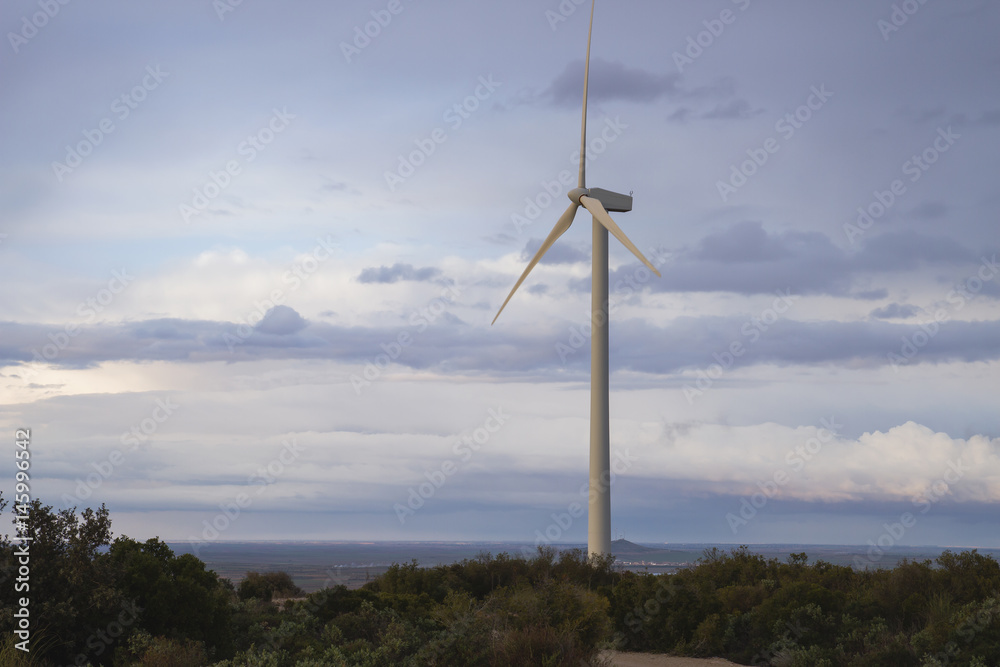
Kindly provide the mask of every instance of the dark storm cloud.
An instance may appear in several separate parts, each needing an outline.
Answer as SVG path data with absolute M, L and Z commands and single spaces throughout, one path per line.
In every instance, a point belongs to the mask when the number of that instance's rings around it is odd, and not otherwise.
M 441 270 L 433 267 L 415 268 L 411 264 L 397 263 L 390 267 L 384 266 L 363 269 L 357 280 L 365 284 L 388 284 L 403 281 L 409 281 L 426 282 L 431 281 L 441 276 Z

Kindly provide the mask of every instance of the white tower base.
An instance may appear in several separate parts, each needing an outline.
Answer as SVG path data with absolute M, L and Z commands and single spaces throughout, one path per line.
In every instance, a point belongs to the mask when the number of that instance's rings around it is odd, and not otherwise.
M 591 376 L 590 443 L 590 474 L 588 505 L 588 554 L 592 556 L 602 556 L 611 553 L 610 502 L 610 435 L 609 412 L 609 378 L 608 291 L 608 230 L 595 219 L 593 223 Z

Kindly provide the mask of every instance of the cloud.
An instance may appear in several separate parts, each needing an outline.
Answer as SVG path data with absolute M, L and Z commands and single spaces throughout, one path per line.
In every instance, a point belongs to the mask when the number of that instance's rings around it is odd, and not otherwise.
M 339 181 L 330 180 L 321 187 L 322 191 L 333 192 L 344 192 L 349 188 L 349 184 L 345 182 Z
M 414 268 L 411 264 L 397 263 L 390 267 L 384 266 L 376 268 L 369 268 L 363 269 L 357 280 L 364 284 L 388 284 L 405 281 L 428 282 L 440 277 L 443 273 L 435 267 Z
M 708 120 L 737 119 L 746 119 L 763 113 L 763 109 L 753 109 L 749 101 L 742 99 L 734 99 L 729 102 L 720 104 L 715 107 L 711 110 L 701 115 L 701 118 Z
M 747 221 L 707 236 L 693 247 L 677 251 L 671 263 L 661 268 L 662 279 L 649 282 L 650 289 L 657 292 L 732 292 L 742 294 L 768 293 L 789 288 L 797 294 L 849 294 L 853 283 L 850 261 L 846 253 L 832 244 L 829 238 L 819 233 L 790 231 L 777 234 L 765 232 L 760 223 Z M 635 271 L 635 266 L 621 266 L 609 277 L 612 288 Z M 590 289 L 583 280 L 574 284 L 577 289 Z M 741 239 L 748 244 L 744 247 L 740 245 Z
M 671 263 L 661 268 L 662 278 L 648 283 L 649 289 L 655 292 L 729 292 L 747 295 L 772 293 L 777 290 L 791 289 L 794 294 L 822 294 L 870 300 L 885 298 L 889 293 L 883 288 L 859 287 L 863 278 L 919 269 L 929 266 L 957 267 L 972 266 L 980 261 L 975 254 L 951 238 L 926 235 L 911 231 L 887 232 L 872 237 L 857 251 L 839 248 L 830 237 L 818 232 L 788 231 L 770 232 L 759 221 L 744 221 L 710 233 L 692 245 L 675 252 Z M 610 275 L 611 286 L 628 279 L 636 270 L 636 265 L 623 265 Z M 590 290 L 589 280 L 584 279 L 571 282 L 572 288 L 582 291 Z
M 889 294 L 887 289 L 883 288 L 866 290 L 851 293 L 850 297 L 860 300 L 870 300 L 868 301 L 882 300 L 887 298 Z
M 254 328 L 261 333 L 284 336 L 296 333 L 308 326 L 308 322 L 304 319 L 293 308 L 283 305 L 279 305 L 268 310 L 262 320 Z
M 915 218 L 923 220 L 936 220 L 945 217 L 949 211 L 949 207 L 945 203 L 937 201 L 925 202 L 914 208 L 909 215 Z
M 686 107 L 680 107 L 668 116 L 667 120 L 671 122 L 685 123 L 691 118 L 692 110 Z
M 871 311 L 870 316 L 877 319 L 908 319 L 913 317 L 920 313 L 922 309 L 910 304 L 904 304 L 892 303 L 884 307 Z
M 983 112 L 980 117 L 977 123 L 988 126 L 995 126 L 1000 125 L 1000 109 L 993 109 Z
M 1000 501 L 1000 439 L 977 436 L 959 440 L 911 421 L 884 431 L 868 432 L 853 440 L 836 434 L 837 417 L 825 419 L 826 425 L 791 427 L 769 423 L 737 427 L 718 424 L 699 424 L 674 437 L 669 446 L 648 445 L 633 452 L 643 462 L 633 470 L 636 476 L 691 481 L 699 492 L 740 496 L 766 492 L 773 499 L 832 503 L 898 501 L 912 502 L 920 507 L 941 501 L 979 503 Z M 777 485 L 773 482 L 780 471 L 786 483 Z
M 940 236 L 933 236 L 911 231 L 901 231 L 881 234 L 868 240 L 860 252 L 853 259 L 853 266 L 878 271 L 891 271 L 912 270 L 928 264 L 936 263 L 955 265 L 976 261 L 976 255 L 951 238 Z
M 590 84 L 589 89 L 591 101 L 616 100 L 623 100 L 641 103 L 649 103 L 661 97 L 680 93 L 677 85 L 680 78 L 680 74 L 657 74 L 640 69 L 627 67 L 621 63 L 594 58 L 590 66 Z M 579 106 L 582 99 L 584 64 L 582 60 L 570 63 L 562 73 L 558 75 L 542 96 L 560 106 Z
M 118 510 L 216 510 L 220 501 L 246 489 L 248 476 L 284 452 L 283 442 L 294 441 L 298 455 L 260 497 L 261 508 L 304 512 L 367 511 L 395 520 L 390 507 L 444 461 L 455 460 L 454 444 L 481 424 L 491 406 L 478 392 L 442 381 L 417 398 L 400 387 L 383 386 L 386 395 L 351 403 L 351 414 L 332 422 L 321 406 L 346 397 L 333 385 L 265 388 L 270 410 L 246 411 L 245 399 L 262 391 L 259 387 L 175 393 L 86 394 L 60 397 L 18 406 L 19 421 L 44 425 L 49 463 L 39 484 L 53 501 L 74 488 L 92 462 L 104 461 L 129 427 L 148 417 L 159 401 L 176 407 L 148 444 L 125 452 L 125 460 L 93 496 Z M 629 434 L 626 444 L 612 444 L 613 458 L 630 463 L 615 483 L 615 501 L 623 506 L 650 501 L 651 481 L 661 494 L 740 508 L 740 498 L 766 492 L 768 502 L 824 503 L 823 513 L 849 512 L 860 503 L 903 503 L 911 510 L 932 506 L 1000 502 L 1000 439 L 976 434 L 959 439 L 912 421 L 854 436 L 844 435 L 844 416 L 832 414 L 813 424 L 752 423 L 737 425 L 700 422 L 645 424 L 621 417 L 615 432 Z M 472 506 L 481 511 L 510 511 L 525 507 L 562 507 L 586 480 L 586 413 L 500 410 L 510 421 L 467 463 L 461 461 L 443 493 L 426 506 L 428 515 Z M 421 408 L 408 415 L 386 414 L 383 402 L 412 401 Z M 443 422 L 439 404 L 446 404 L 461 417 Z M 71 419 L 46 425 L 44 416 L 55 412 Z M 725 510 L 714 518 L 725 527 Z M 769 504 L 761 516 L 776 510 Z
M 726 262 L 761 262 L 785 259 L 793 256 L 788 244 L 778 236 L 768 234 L 760 222 L 742 222 L 731 227 L 726 232 L 713 234 L 702 239 L 691 254 L 693 258 L 700 260 Z
M 668 327 L 656 329 L 634 321 L 616 324 L 617 349 L 612 355 L 613 367 L 657 374 L 668 374 L 684 369 L 705 368 L 716 362 L 714 355 L 725 355 L 735 342 L 741 343 L 745 351 L 732 365 L 738 367 L 772 363 L 779 366 L 836 364 L 857 367 L 879 367 L 891 365 L 890 354 L 898 365 L 993 360 L 1000 358 L 1000 341 L 992 338 L 1000 334 L 1000 322 L 952 321 L 942 323 L 934 336 L 929 337 L 919 325 L 873 321 L 846 322 L 828 321 L 821 322 L 774 318 L 764 312 L 742 318 L 680 318 Z M 903 340 L 924 342 L 910 357 L 906 363 L 895 357 L 904 358 Z
M 394 363 L 402 367 L 463 374 L 496 373 L 529 375 L 552 370 L 586 372 L 589 358 L 583 345 L 561 352 L 558 344 L 571 345 L 571 322 L 558 322 L 515 331 L 472 327 L 450 312 L 401 327 L 377 326 L 336 326 L 323 322 L 306 323 L 291 309 L 274 314 L 269 333 L 259 328 L 243 339 L 234 323 L 175 320 L 158 320 L 89 326 L 68 339 L 62 329 L 0 322 L 0 366 L 32 365 L 36 351 L 47 356 L 49 340 L 61 339 L 69 343 L 47 360 L 58 367 L 85 368 L 112 361 L 238 362 L 266 359 L 322 359 L 364 364 L 380 353 L 380 344 L 397 340 L 401 332 L 409 332 L 414 342 Z M 612 368 L 664 376 L 706 367 L 738 341 L 746 349 L 735 365 L 741 367 L 764 363 L 780 366 L 838 364 L 873 367 L 890 365 L 889 353 L 900 354 L 901 340 L 925 336 L 920 326 L 876 320 L 850 322 L 828 321 L 800 321 L 793 319 L 796 298 L 793 294 L 787 315 L 764 312 L 734 317 L 680 317 L 661 327 L 633 319 L 615 322 Z M 909 364 L 986 361 L 1000 358 L 1000 321 L 953 321 L 944 322 L 932 338 L 914 354 Z M 558 373 L 548 379 L 561 381 Z M 10 371 L 24 375 L 24 369 Z

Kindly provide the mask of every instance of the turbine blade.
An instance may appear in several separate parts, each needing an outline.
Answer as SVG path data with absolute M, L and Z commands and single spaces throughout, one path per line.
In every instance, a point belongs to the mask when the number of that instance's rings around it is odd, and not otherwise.
M 599 200 L 592 197 L 584 196 L 580 196 L 580 202 L 594 217 L 599 222 L 655 274 L 659 277 L 662 277 L 659 272 L 628 238 L 606 211 L 603 205 Z
M 569 207 L 559 219 L 514 286 L 495 317 L 491 325 L 495 323 L 499 316 L 518 288 L 524 281 L 530 272 L 545 254 L 564 233 L 568 230 L 572 223 L 579 206 L 574 203 Z
M 578 187 L 585 188 L 586 174 L 586 152 L 587 154 L 586 135 L 588 108 L 589 72 L 592 34 L 594 19 L 594 13 L 596 5 L 596 0 L 593 0 L 588 36 L 587 51 L 585 63 L 585 76 L 583 96 L 582 126 L 581 139 L 580 166 L 579 172 Z

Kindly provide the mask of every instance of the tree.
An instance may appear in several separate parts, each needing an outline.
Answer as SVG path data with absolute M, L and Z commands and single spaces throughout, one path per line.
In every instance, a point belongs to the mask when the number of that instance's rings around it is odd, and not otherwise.
M 305 592 L 295 584 L 290 575 L 282 571 L 261 573 L 250 571 L 236 589 L 240 600 L 258 599 L 269 603 L 274 598 L 305 597 Z
M 13 586 L 6 585 L 0 588 L 0 630 L 13 629 L 15 597 L 28 597 L 32 618 L 32 626 L 45 633 L 48 647 L 44 657 L 61 664 L 72 664 L 88 642 L 92 647 L 93 658 L 100 665 L 107 645 L 97 634 L 115 622 L 120 612 L 123 601 L 119 592 L 114 589 L 112 575 L 99 551 L 110 542 L 111 526 L 107 508 L 103 505 L 96 511 L 88 508 L 78 515 L 75 507 L 54 512 L 52 506 L 43 506 L 39 499 L 29 502 L 23 535 L 30 539 L 27 590 L 15 591 Z M 0 546 L 3 551 L 2 561 L 12 568 L 14 563 L 14 548 L 6 538 Z
M 119 537 L 111 546 L 108 556 L 110 566 L 115 574 L 115 585 L 125 599 L 133 600 L 142 611 L 137 625 L 155 637 L 204 642 L 212 654 L 227 654 L 231 647 L 229 595 L 227 588 L 214 571 L 206 570 L 204 563 L 191 554 L 175 556 L 169 546 L 154 537 L 142 543 L 127 537 Z
M 30 645 L 54 664 L 79 664 L 110 665 L 115 654 L 126 650 L 127 639 L 140 631 L 184 644 L 201 643 L 221 658 L 231 650 L 229 591 L 214 572 L 205 570 L 205 564 L 192 555 L 175 556 L 167 545 L 155 538 L 142 543 L 123 536 L 111 543 L 111 523 L 106 506 L 77 513 L 75 508 L 56 511 L 36 499 L 29 504 L 24 533 L 30 540 L 28 590 L 16 592 L 11 585 L 0 586 L 0 632 L 14 630 L 15 595 L 29 597 L 32 625 L 37 632 Z M 5 563 L 4 574 L 10 578 L 14 561 L 14 547 L 6 537 L 0 541 L 0 563 Z

